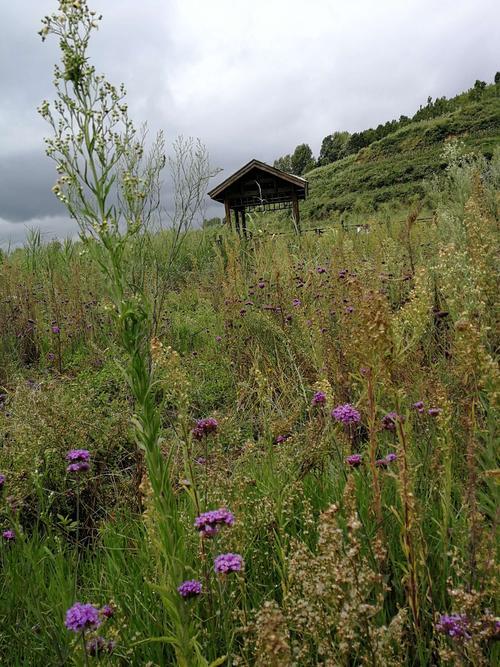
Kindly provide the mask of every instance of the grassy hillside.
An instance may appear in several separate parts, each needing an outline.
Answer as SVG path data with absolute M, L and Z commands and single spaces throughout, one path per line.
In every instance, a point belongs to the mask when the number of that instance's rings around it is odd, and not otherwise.
M 481 153 L 490 158 L 495 146 L 500 145 L 500 97 L 495 85 L 485 87 L 480 100 L 472 100 L 467 92 L 455 98 L 457 108 L 441 116 L 427 120 L 411 121 L 394 132 L 362 149 L 358 153 L 323 167 L 316 168 L 307 174 L 310 184 L 310 197 L 303 207 L 304 214 L 314 220 L 323 219 L 340 212 L 353 209 L 368 210 L 374 208 L 385 202 L 403 204 L 415 196 L 424 197 L 423 180 L 442 170 L 447 165 L 442 156 L 444 144 L 454 138 L 463 141 L 465 152 Z
M 173 233 L 130 237 L 125 250 L 126 296 L 138 293 L 156 316 L 145 331 L 142 355 L 151 347 L 151 387 L 145 428 L 155 425 L 159 442 L 145 452 L 134 429 L 141 406 L 130 381 L 121 323 L 91 243 L 31 244 L 0 259 L 0 524 L 0 626 L 1 665 L 90 665 L 100 645 L 100 664 L 268 667 L 356 666 L 413 667 L 499 664 L 497 576 L 493 564 L 498 523 L 497 438 L 499 383 L 495 318 L 498 185 L 467 165 L 446 172 L 434 223 L 407 228 L 401 224 L 374 225 L 366 235 L 332 226 L 324 235 L 262 237 L 248 244 L 228 231 L 216 245 L 210 231 L 191 231 L 160 291 L 156 267 L 164 267 Z M 102 625 L 77 634 L 64 625 L 65 613 L 79 600 L 93 605 Z M 217 507 L 227 520 L 211 537 L 195 529 L 195 520 Z M 88 466 L 77 473 L 67 463 L 68 452 L 88 451 Z M 214 560 L 228 553 L 236 567 L 224 575 Z M 198 589 L 185 599 L 177 588 L 185 580 Z M 136 352 L 132 372 L 141 360 Z

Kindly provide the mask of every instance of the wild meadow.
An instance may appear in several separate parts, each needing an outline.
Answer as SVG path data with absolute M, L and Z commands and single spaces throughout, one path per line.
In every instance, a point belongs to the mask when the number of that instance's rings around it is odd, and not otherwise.
M 469 665 L 498 665 L 500 622 L 498 615 L 498 415 L 499 391 L 497 311 L 500 153 L 487 162 L 449 147 L 446 171 L 427 184 L 429 219 L 419 221 L 417 208 L 393 216 L 373 214 L 346 228 L 326 224 L 324 234 L 273 234 L 274 216 L 254 214 L 248 241 L 225 229 L 156 230 L 144 223 L 155 209 L 158 177 L 164 165 L 159 152 L 147 152 L 128 118 L 123 95 L 89 66 L 85 51 L 97 17 L 83 2 L 60 1 L 60 14 L 44 19 L 42 37 L 59 37 L 63 62 L 56 71 L 56 104 L 42 103 L 41 112 L 52 127 L 47 149 L 61 175 L 54 191 L 81 225 L 81 240 L 44 244 L 33 231 L 23 247 L 0 256 L 0 663 L 7 665 L 143 665 L 295 667 Z

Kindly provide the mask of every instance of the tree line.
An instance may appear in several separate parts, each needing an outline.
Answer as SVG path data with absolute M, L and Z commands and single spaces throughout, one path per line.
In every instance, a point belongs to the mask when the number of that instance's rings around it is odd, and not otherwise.
M 455 110 L 466 101 L 479 101 L 487 89 L 494 88 L 483 81 L 476 80 L 474 86 L 467 91 L 450 99 L 445 96 L 434 99 L 429 96 L 425 105 L 421 105 L 416 113 L 411 118 L 403 114 L 398 118 L 360 132 L 336 131 L 323 138 L 318 158 L 314 157 L 312 150 L 307 143 L 299 144 L 292 153 L 280 157 L 274 161 L 274 167 L 291 174 L 302 175 L 319 166 L 323 166 L 337 161 L 353 154 L 392 133 L 409 123 L 432 119 Z M 494 79 L 495 94 L 500 96 L 500 72 L 496 72 Z

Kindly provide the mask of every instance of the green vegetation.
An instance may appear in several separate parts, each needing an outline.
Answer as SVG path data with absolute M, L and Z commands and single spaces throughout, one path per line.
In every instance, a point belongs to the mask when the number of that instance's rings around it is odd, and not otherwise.
M 425 180 L 444 170 L 443 148 L 452 140 L 463 142 L 464 152 L 482 155 L 489 160 L 500 141 L 500 97 L 498 84 L 487 85 L 477 81 L 472 89 L 449 100 L 442 98 L 431 100 L 411 118 L 403 117 L 372 129 L 350 135 L 344 132 L 337 132 L 324 138 L 316 169 L 296 171 L 286 156 L 276 161 L 275 166 L 294 173 L 306 174 L 310 184 L 310 196 L 304 207 L 304 213 L 313 220 L 336 219 L 345 211 L 369 213 L 383 205 L 398 207 L 420 200 L 425 203 Z
M 34 233 L 24 247 L 0 257 L 0 663 L 7 665 L 140 665 L 302 667 L 326 666 L 421 667 L 429 665 L 486 667 L 498 663 L 498 440 L 499 376 L 494 305 L 497 299 L 500 154 L 496 150 L 489 162 L 450 143 L 443 158 L 447 168 L 426 187 L 433 223 L 420 224 L 414 209 L 404 222 L 367 216 L 362 232 L 331 225 L 322 236 L 256 236 L 248 242 L 215 224 L 191 231 L 185 217 L 173 230 L 155 232 L 148 223 L 155 208 L 158 176 L 163 166 L 161 137 L 149 155 L 128 118 L 122 96 L 87 63 L 86 46 L 96 20 L 82 0 L 60 0 L 60 14 L 45 19 L 42 36 L 59 36 L 64 61 L 55 78 L 59 105 L 41 105 L 56 135 L 47 148 L 61 169 L 56 193 L 80 222 L 81 241 L 43 245 Z M 81 134 L 65 136 L 70 125 L 81 127 Z M 195 183 L 205 182 L 204 158 Z

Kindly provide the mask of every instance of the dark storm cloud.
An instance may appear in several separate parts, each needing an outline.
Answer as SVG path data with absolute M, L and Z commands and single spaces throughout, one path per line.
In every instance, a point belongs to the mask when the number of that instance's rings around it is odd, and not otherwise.
M 497 29 L 500 13 L 497 0 L 379 0 L 309 0 L 254 0 L 253 4 L 230 0 L 90 0 L 89 4 L 105 15 L 99 31 L 92 40 L 91 57 L 99 71 L 104 71 L 112 82 L 126 82 L 131 113 L 137 124 L 147 119 L 152 131 L 162 128 L 170 140 L 179 134 L 201 137 L 208 147 L 214 164 L 224 168 L 224 176 L 254 156 L 269 162 L 306 140 L 317 154 L 322 137 L 335 130 L 360 130 L 403 114 L 411 115 L 429 96 L 452 95 L 472 85 L 477 78 L 490 81 L 499 67 Z M 42 16 L 57 9 L 57 0 L 27 0 L 2 4 L 1 17 L 4 28 L 0 45 L 0 243 L 8 238 L 22 239 L 26 226 L 40 224 L 47 234 L 63 234 L 72 228 L 50 190 L 54 180 L 53 164 L 44 156 L 43 137 L 49 130 L 35 111 L 42 99 L 52 97 L 52 65 L 58 58 L 55 39 L 42 44 L 37 34 Z

